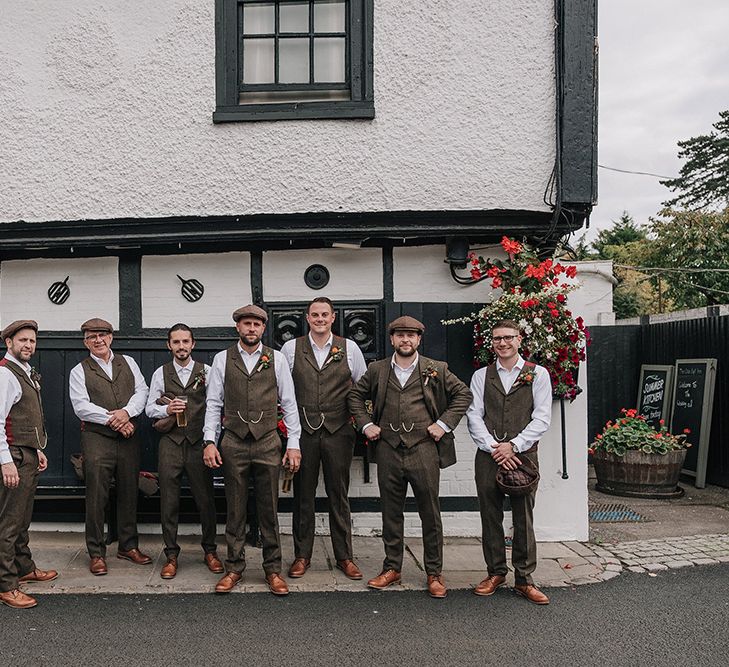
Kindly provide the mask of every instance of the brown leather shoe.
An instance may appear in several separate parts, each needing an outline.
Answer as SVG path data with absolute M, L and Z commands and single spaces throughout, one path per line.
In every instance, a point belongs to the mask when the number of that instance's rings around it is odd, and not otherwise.
M 204 561 L 211 573 L 220 574 L 224 572 L 224 567 L 218 556 L 216 552 L 205 553 Z
M 90 566 L 89 568 L 91 573 L 96 576 L 106 575 L 108 571 L 105 559 L 102 557 L 92 557 L 90 561 Z
M 549 598 L 534 585 L 528 584 L 530 585 L 515 585 L 514 590 L 517 594 L 525 598 L 532 603 L 540 605 L 549 605 Z
M 160 575 L 162 579 L 172 579 L 176 576 L 178 567 L 177 560 L 177 556 L 169 556 L 165 565 L 161 568 Z
M 399 583 L 401 580 L 401 573 L 391 569 L 383 571 L 376 577 L 368 581 L 367 586 L 374 589 L 382 590 L 395 583 Z
M 303 558 L 296 558 L 291 565 L 288 571 L 288 576 L 291 578 L 298 578 L 302 577 L 310 566 L 310 560 Z
M 504 585 L 506 581 L 505 577 L 501 575 L 490 575 L 478 584 L 474 590 L 474 594 L 481 596 L 490 596 L 494 594 L 497 588 Z
M 0 602 L 10 607 L 17 609 L 24 609 L 34 607 L 37 605 L 37 600 L 17 589 L 0 593 Z
M 241 574 L 234 572 L 228 572 L 219 580 L 215 587 L 215 593 L 230 593 L 242 578 Z
M 127 551 L 119 550 L 116 558 L 128 560 L 138 565 L 146 565 L 152 563 L 152 559 L 147 555 L 143 553 L 137 548 L 134 548 Z
M 269 589 L 274 595 L 278 595 L 280 596 L 289 594 L 289 590 L 285 580 L 281 577 L 279 573 L 272 573 L 266 576 L 266 581 L 269 587 Z
M 361 572 L 355 563 L 349 559 L 337 561 L 336 566 L 339 569 L 345 574 L 345 576 L 352 580 L 360 580 L 364 577 Z
M 442 575 L 428 575 L 427 582 L 429 595 L 434 598 L 445 598 L 447 595 L 447 590 Z
M 19 583 L 42 582 L 46 582 L 54 580 L 58 577 L 58 572 L 54 570 L 45 571 L 37 568 L 19 578 Z

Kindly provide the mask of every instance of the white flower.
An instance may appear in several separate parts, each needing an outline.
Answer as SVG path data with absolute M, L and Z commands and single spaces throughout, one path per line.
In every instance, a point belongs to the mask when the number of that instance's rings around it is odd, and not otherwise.
M 538 326 L 542 324 L 542 320 L 540 317 L 536 317 L 533 319 L 533 323 Z
M 547 342 L 549 343 L 553 343 L 556 339 L 554 335 L 550 334 L 546 337 Z
M 533 328 L 529 325 L 528 324 L 524 326 L 523 329 L 526 334 L 530 334 L 533 332 Z

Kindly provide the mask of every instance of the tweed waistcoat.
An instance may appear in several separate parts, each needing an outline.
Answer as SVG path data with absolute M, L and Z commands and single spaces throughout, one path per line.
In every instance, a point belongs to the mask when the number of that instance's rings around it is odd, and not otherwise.
M 533 396 L 531 384 L 515 384 L 507 394 L 504 389 L 495 364 L 490 364 L 487 369 L 484 387 L 484 404 L 485 408 L 484 419 L 485 425 L 498 442 L 506 442 L 517 436 L 530 422 L 533 409 Z
M 44 423 L 44 418 L 39 387 L 34 383 L 23 369 L 13 362 L 3 358 L 0 364 L 12 372 L 18 380 L 22 391 L 20 400 L 12 406 L 6 419 L 5 426 L 8 445 L 40 449 L 45 449 L 47 438 Z
M 292 373 L 302 429 L 312 434 L 321 427 L 330 433 L 334 433 L 348 422 L 350 416 L 347 404 L 347 395 L 352 385 L 351 371 L 346 359 L 347 347 L 346 339 L 333 335 L 332 348 L 339 349 L 342 358 L 338 361 L 332 360 L 331 353 L 320 370 L 308 336 L 296 338 L 294 364 Z
M 379 421 L 381 429 L 381 439 L 393 447 L 397 447 L 401 441 L 406 447 L 411 447 L 431 438 L 426 429 L 433 422 L 425 403 L 421 379 L 417 367 L 410 376 L 404 387 L 401 386 L 394 372 L 390 371 L 387 388 L 387 395 Z
M 204 364 L 195 361 L 186 387 L 182 385 L 173 364 L 172 360 L 163 366 L 164 391 L 179 396 L 186 395 L 188 399 L 186 411 L 187 415 L 187 427 L 178 427 L 175 422 L 175 426 L 165 435 L 179 445 L 186 439 L 192 444 L 202 440 L 205 414 L 206 387 L 204 382 L 196 382 L 195 378 L 203 374 L 205 369 Z
M 86 387 L 91 402 L 109 411 L 124 408 L 134 394 L 135 382 L 134 376 L 126 360 L 120 355 L 115 355 L 112 361 L 112 380 L 108 376 L 96 361 L 89 356 L 81 362 L 84 373 Z M 121 434 L 105 425 L 89 422 L 82 422 L 82 430 L 102 435 L 111 438 L 122 438 Z M 130 421 L 136 422 L 136 417 Z
M 276 430 L 278 421 L 278 391 L 275 370 L 274 351 L 267 347 L 263 347 L 259 361 L 249 375 L 236 344 L 229 348 L 227 352 L 224 385 L 224 409 L 223 426 L 243 439 L 250 435 L 257 440 Z M 265 356 L 269 357 L 268 368 L 262 368 L 260 360 Z

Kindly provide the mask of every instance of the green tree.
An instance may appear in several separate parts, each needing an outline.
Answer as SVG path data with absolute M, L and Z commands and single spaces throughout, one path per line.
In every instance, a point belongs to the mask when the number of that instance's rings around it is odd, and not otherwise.
M 656 219 L 651 219 L 651 241 L 647 248 L 642 265 L 663 268 L 660 274 L 667 287 L 667 294 L 673 301 L 677 309 L 698 307 L 729 302 L 729 206 L 720 212 L 664 209 Z
M 713 125 L 714 131 L 709 133 L 678 142 L 679 150 L 678 156 L 686 160 L 681 168 L 679 177 L 659 182 L 678 194 L 663 205 L 669 207 L 685 207 L 691 210 L 714 207 L 720 209 L 729 206 L 729 110 L 719 112 L 720 119 Z
M 612 221 L 612 227 L 600 231 L 592 245 L 593 250 L 597 253 L 597 257 L 601 259 L 614 259 L 615 255 L 625 254 L 623 252 L 627 245 L 630 254 L 630 244 L 637 242 L 645 242 L 647 238 L 647 230 L 637 225 L 632 217 L 627 211 L 623 211 L 623 213 L 617 221 Z

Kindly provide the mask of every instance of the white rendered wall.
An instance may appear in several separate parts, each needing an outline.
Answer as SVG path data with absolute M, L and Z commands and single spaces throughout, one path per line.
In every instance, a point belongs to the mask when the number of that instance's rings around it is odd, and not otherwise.
M 119 296 L 118 259 L 114 257 L 99 258 L 13 260 L 0 263 L 0 328 L 17 319 L 35 319 L 41 331 L 80 331 L 80 324 L 93 317 L 100 317 L 107 320 L 116 328 L 119 322 Z M 48 299 L 48 289 L 54 282 L 63 282 L 67 276 L 70 295 L 65 304 L 55 305 Z
M 238 308 L 251 302 L 250 254 L 243 252 L 158 256 L 146 256 L 142 258 L 141 279 L 143 327 L 148 328 L 167 328 L 178 322 L 183 322 L 192 327 L 233 326 L 232 313 Z M 204 287 L 204 294 L 198 302 L 188 302 L 181 294 L 182 283 L 177 275 L 185 279 L 197 279 Z
M 375 119 L 265 122 L 212 125 L 211 117 L 215 102 L 214 0 L 164 0 L 120 4 L 119 0 L 3 1 L 0 25 L 0 105 L 1 111 L 0 222 L 133 217 L 335 211 L 506 209 L 547 210 L 542 197 L 554 163 L 553 0 L 375 1 L 374 50 Z
M 270 302 L 283 301 L 309 301 L 318 296 L 326 296 L 333 300 L 379 300 L 383 298 L 383 283 L 382 250 L 375 248 L 346 249 L 338 248 L 325 249 L 273 251 L 263 252 L 263 287 L 264 301 Z M 312 289 L 305 284 L 304 271 L 313 264 L 321 264 L 329 270 L 330 282 L 321 290 Z

